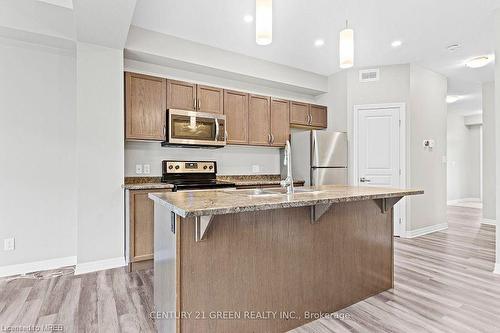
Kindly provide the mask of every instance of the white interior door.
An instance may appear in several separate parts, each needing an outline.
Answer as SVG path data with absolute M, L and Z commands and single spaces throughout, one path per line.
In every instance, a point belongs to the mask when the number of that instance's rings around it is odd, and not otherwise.
M 357 117 L 357 134 L 355 132 L 357 145 L 357 183 L 361 186 L 394 187 L 401 187 L 400 144 L 400 119 L 401 107 L 387 107 L 379 108 L 375 107 L 373 108 L 358 108 Z M 394 210 L 394 234 L 398 237 L 401 233 L 402 215 L 399 203 Z

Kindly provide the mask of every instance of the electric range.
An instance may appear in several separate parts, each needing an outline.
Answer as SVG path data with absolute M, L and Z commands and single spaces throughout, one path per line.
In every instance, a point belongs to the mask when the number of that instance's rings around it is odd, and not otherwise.
M 173 192 L 182 191 L 209 190 L 211 189 L 236 188 L 235 184 L 230 182 L 222 181 L 216 179 L 217 169 L 217 163 L 214 161 L 180 161 L 164 160 L 162 163 L 162 182 L 174 185 Z

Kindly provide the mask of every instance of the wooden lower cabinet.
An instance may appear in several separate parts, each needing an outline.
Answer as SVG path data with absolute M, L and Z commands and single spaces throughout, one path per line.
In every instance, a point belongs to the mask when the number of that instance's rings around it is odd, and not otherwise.
M 129 207 L 128 211 L 129 217 L 129 270 L 132 271 L 142 269 L 153 268 L 154 248 L 154 206 L 153 201 L 148 198 L 148 193 L 169 192 L 171 190 L 129 190 Z

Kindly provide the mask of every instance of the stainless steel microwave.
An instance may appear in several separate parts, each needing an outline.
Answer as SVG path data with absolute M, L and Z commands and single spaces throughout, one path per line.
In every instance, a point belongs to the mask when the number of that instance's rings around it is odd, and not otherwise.
M 174 109 L 167 110 L 166 137 L 166 141 L 162 142 L 162 146 L 185 146 L 208 147 L 216 148 L 225 146 L 227 137 L 226 124 L 226 116 L 221 114 L 216 114 L 190 111 Z

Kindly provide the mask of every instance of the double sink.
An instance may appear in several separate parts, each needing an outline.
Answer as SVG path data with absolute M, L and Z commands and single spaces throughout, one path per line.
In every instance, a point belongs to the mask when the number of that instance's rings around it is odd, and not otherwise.
M 286 195 L 288 191 L 284 188 L 271 188 L 269 189 L 254 189 L 242 190 L 238 190 L 238 194 L 239 193 L 250 196 L 269 196 Z M 292 195 L 293 194 L 297 194 L 304 193 L 315 194 L 320 192 L 322 192 L 317 190 L 305 188 L 294 188 Z

